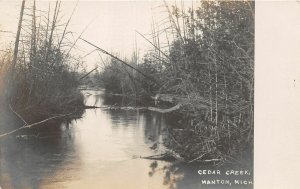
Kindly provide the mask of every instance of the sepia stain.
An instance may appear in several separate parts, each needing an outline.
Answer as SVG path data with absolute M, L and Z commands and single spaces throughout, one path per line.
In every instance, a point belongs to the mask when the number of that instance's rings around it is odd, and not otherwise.
M 294 88 L 296 83 L 295 80 L 294 78 L 294 80 Z

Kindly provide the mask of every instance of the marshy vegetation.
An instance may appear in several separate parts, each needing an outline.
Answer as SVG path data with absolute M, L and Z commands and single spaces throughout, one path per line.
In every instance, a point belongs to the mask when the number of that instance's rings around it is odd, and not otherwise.
M 69 40 L 69 36 L 73 34 L 67 30 L 71 17 L 64 22 L 61 18 L 61 1 L 56 1 L 55 6 L 50 8 L 46 11 L 39 10 L 35 1 L 27 1 L 23 0 L 22 3 L 14 47 L 8 47 L 7 50 L 0 53 L 0 68 L 1 106 L 10 108 L 14 113 L 25 121 L 31 117 L 43 119 L 53 116 L 62 115 L 76 112 L 81 110 L 84 104 L 84 100 L 83 96 L 78 89 L 80 82 L 79 80 L 78 69 L 81 65 L 81 60 L 70 53 L 75 44 Z
M 82 77 L 78 74 L 78 70 L 82 63 L 81 59 L 74 56 L 70 53 L 80 36 L 72 43 L 67 37 L 73 33 L 68 31 L 68 27 L 71 17 L 64 23 L 60 20 L 60 1 L 56 1 L 55 7 L 45 12 L 40 12 L 38 17 L 35 1 L 29 4 L 23 0 L 14 48 L 10 47 L 4 52 L 0 51 L 0 84 L 1 106 L 6 106 L 23 119 L 30 113 L 40 114 L 43 118 L 59 115 L 65 115 L 84 109 L 84 99 L 77 87 L 82 83 L 105 88 L 106 92 L 145 99 L 151 99 L 161 103 L 167 102 L 171 107 L 165 116 L 170 118 L 173 127 L 168 129 L 168 137 L 164 143 L 182 160 L 189 162 L 221 162 L 238 161 L 242 159 L 252 158 L 253 150 L 253 134 L 254 88 L 254 1 L 202 1 L 197 5 L 187 8 L 182 0 L 180 6 L 175 5 L 169 6 L 166 1 L 159 8 L 166 12 L 166 18 L 157 22 L 153 22 L 152 32 L 148 35 L 137 32 L 139 36 L 147 41 L 154 48 L 141 58 L 136 51 L 130 59 L 122 60 L 100 48 L 96 47 L 97 51 L 107 54 L 111 57 L 107 61 L 103 61 L 104 67 L 101 72 L 88 73 Z
M 112 56 L 110 60 L 106 61 L 104 71 L 94 74 L 90 78 L 110 92 L 129 96 L 153 98 L 161 102 L 165 101 L 181 107 L 166 115 L 172 119 L 174 127 L 169 129 L 170 138 L 165 143 L 185 161 L 192 162 L 235 162 L 247 159 L 252 163 L 253 148 L 254 74 L 254 19 L 255 9 L 253 1 L 202 1 L 196 6 L 186 8 L 182 0 L 180 6 L 169 6 L 165 0 L 163 5 L 158 8 L 166 12 L 166 18 L 157 22 L 153 22 L 152 31 L 149 35 L 143 35 L 137 31 L 138 35 L 148 41 L 153 49 L 140 60 L 137 52 L 133 55 L 131 60 L 124 61 L 136 69 L 131 68 Z

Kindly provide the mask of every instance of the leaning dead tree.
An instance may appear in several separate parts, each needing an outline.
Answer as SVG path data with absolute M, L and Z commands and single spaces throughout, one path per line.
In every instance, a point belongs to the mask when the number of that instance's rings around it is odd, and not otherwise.
M 134 70 L 138 73 L 145 77 L 146 78 L 151 81 L 158 86 L 162 85 L 160 84 L 155 80 L 151 77 L 147 75 L 141 71 L 139 69 L 135 68 L 129 64 L 117 57 L 108 52 L 92 43 L 82 38 L 79 38 L 83 41 L 94 47 L 100 51 L 101 52 L 117 60 L 128 67 Z

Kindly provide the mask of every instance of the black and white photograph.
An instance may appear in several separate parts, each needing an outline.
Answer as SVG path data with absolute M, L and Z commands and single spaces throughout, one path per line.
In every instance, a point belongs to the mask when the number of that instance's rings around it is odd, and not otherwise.
M 0 0 L 0 189 L 71 189 L 75 188 L 108 189 L 254 189 L 254 144 L 256 101 L 255 75 L 256 61 L 256 2 L 248 0 L 238 1 L 166 0 L 150 1 L 19 0 Z M 273 158 L 265 155 L 265 161 Z M 295 86 L 297 79 L 291 78 Z

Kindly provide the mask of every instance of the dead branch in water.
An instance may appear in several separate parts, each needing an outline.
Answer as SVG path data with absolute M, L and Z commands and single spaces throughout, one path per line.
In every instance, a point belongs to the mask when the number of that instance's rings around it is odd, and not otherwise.
M 205 152 L 207 153 L 204 153 L 198 157 L 194 159 L 189 161 L 188 163 L 191 163 L 196 161 L 200 159 L 205 155 L 209 153 L 210 152 Z
M 153 160 L 168 161 L 176 161 L 181 162 L 185 160 L 177 154 L 173 153 L 163 153 L 165 154 L 160 154 L 148 156 L 141 156 L 138 158 L 145 159 Z
M 84 106 L 84 109 L 95 109 L 100 108 L 104 108 L 106 107 L 93 106 Z
M 163 109 L 154 107 L 138 107 L 122 106 L 118 107 L 112 106 L 84 106 L 85 109 L 95 109 L 100 108 L 106 110 L 104 109 L 113 110 L 146 110 L 158 112 L 163 114 L 165 113 L 169 113 L 175 111 L 179 109 L 181 105 L 179 104 L 178 104 L 173 107 L 167 109 Z
M 167 109 L 163 109 L 152 107 L 148 107 L 148 110 L 153 111 L 155 111 L 161 113 L 169 113 L 177 110 L 181 108 L 179 107 L 182 105 L 178 104 L 175 106 Z
M 43 123 L 44 123 L 50 120 L 58 118 L 67 116 L 72 114 L 74 113 L 68 113 L 70 114 L 59 115 L 51 117 L 48 118 L 38 122 L 31 124 L 27 125 L 29 124 L 26 124 L 19 128 L 12 131 L 6 133 L 0 134 L 0 138 L 14 133 L 21 130 L 28 128 L 31 128 Z

